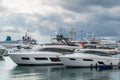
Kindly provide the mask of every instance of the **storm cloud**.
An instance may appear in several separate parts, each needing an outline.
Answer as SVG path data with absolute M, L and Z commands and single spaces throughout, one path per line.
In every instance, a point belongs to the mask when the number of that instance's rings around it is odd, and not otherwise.
M 29 30 L 31 36 L 32 36 L 36 39 L 42 43 L 43 42 L 51 41 L 50 40 L 51 35 L 54 36 L 58 33 L 59 29 L 63 29 L 63 34 L 68 35 L 68 31 L 73 28 L 76 32 L 77 39 L 80 40 L 81 35 L 81 31 L 83 31 L 83 35 L 85 38 L 86 33 L 93 33 L 97 36 L 99 37 L 104 36 L 119 36 L 120 30 L 120 26 L 119 28 L 120 22 L 120 14 L 119 16 L 120 10 L 120 1 L 118 0 L 23 0 L 25 1 L 17 0 L 1 0 L 0 5 L 0 29 L 1 33 L 5 33 L 6 34 L 2 36 L 12 35 L 11 36 L 17 39 L 19 39 L 19 37 L 17 35 L 18 34 L 21 36 L 23 36 L 26 31 Z M 14 33 L 16 34 L 15 36 Z

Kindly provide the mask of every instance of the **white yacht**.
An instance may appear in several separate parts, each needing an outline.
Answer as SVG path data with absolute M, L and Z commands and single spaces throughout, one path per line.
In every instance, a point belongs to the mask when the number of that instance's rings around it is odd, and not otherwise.
M 60 55 L 66 54 L 70 54 L 74 52 L 74 48 L 75 49 L 81 48 L 77 45 L 75 45 L 69 41 L 69 38 L 66 38 L 61 35 L 57 35 L 57 38 L 53 38 L 57 40 L 57 43 L 47 44 L 42 45 L 36 48 L 29 51 L 29 50 L 23 52 L 19 52 L 11 53 L 9 55 L 10 57 L 16 64 L 21 65 L 55 65 L 62 64 L 62 63 L 59 58 Z
M 69 54 L 73 53 L 74 49 L 78 48 L 79 47 L 64 45 L 46 45 L 42 46 L 39 46 L 41 47 L 34 49 L 36 50 L 30 51 L 20 52 L 10 53 L 9 55 L 10 57 L 16 64 L 21 65 L 58 65 L 62 64 L 62 63 L 59 58 L 59 56 L 65 54 Z
M 91 67 L 91 66 L 95 67 L 101 65 L 109 65 L 118 66 L 119 62 L 120 64 L 120 59 L 111 57 L 110 56 L 109 52 L 111 52 L 111 51 L 100 49 L 81 49 L 81 50 L 72 54 L 69 54 L 63 55 L 59 57 L 63 64 L 68 67 Z

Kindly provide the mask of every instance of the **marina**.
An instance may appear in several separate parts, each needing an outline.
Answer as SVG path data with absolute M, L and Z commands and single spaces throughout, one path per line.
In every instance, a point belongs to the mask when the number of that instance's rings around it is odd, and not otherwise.
M 1 73 L 0 80 L 119 80 L 120 78 L 119 60 L 120 58 L 119 50 L 115 48 L 105 49 L 94 48 L 90 46 L 90 48 L 83 48 L 82 49 L 83 45 L 78 45 L 78 42 L 75 43 L 75 41 L 63 41 L 69 38 L 64 38 L 64 39 L 57 37 L 59 38 L 53 38 L 57 40 L 58 41 L 50 44 L 49 44 L 33 46 L 31 45 L 30 47 L 32 48 L 27 48 L 30 46 L 28 45 L 24 46 L 21 44 L 22 47 L 20 48 L 14 49 L 14 46 L 11 52 L 10 51 L 6 57 L 4 54 L 0 60 L 0 69 Z M 68 61 L 61 58 L 61 57 L 68 56 L 69 56 L 72 55 L 69 59 L 72 61 Z M 75 59 L 74 54 L 78 56 L 75 56 L 78 57 L 80 61 L 76 62 L 75 63 L 76 58 Z M 93 54 L 88 51 L 90 51 L 97 51 L 95 55 L 95 53 Z M 85 62 L 79 62 L 81 61 L 80 58 L 85 60 Z M 89 56 L 85 53 L 87 50 L 89 54 L 90 53 Z M 113 58 L 108 58 L 109 54 L 111 56 L 113 56 Z M 99 51 L 106 52 L 108 53 L 99 53 Z M 113 52 L 117 52 L 118 53 L 113 53 Z M 67 62 L 67 64 L 63 64 Z M 90 62 L 92 61 L 93 63 Z M 71 67 L 66 67 L 69 66 Z M 112 51 L 112 55 L 111 53 Z M 100 56 L 101 54 L 101 58 Z M 95 61 L 94 59 L 95 57 Z M 76 65 L 77 63 L 77 67 Z M 82 63 L 82 67 L 81 65 Z
M 102 44 L 103 45 L 102 47 L 100 41 L 102 40 L 100 40 L 96 42 L 96 40 L 93 35 L 91 39 L 91 35 L 89 40 L 88 36 L 87 38 L 84 42 L 82 41 L 75 41 L 72 33 L 71 37 L 66 37 L 62 34 L 60 33 L 58 34 L 57 34 L 55 38 L 52 38 L 53 42 L 46 44 L 39 44 L 33 45 L 35 44 L 30 43 L 31 37 L 29 37 L 26 33 L 25 36 L 23 39 L 23 43 L 19 46 L 16 47 L 18 48 L 12 51 L 14 52 L 8 53 L 8 54 L 11 59 L 18 65 L 43 65 L 41 66 L 48 65 L 63 65 L 67 67 L 97 67 L 102 65 L 103 66 L 118 66 L 119 68 L 120 64 L 120 59 L 118 58 L 113 58 L 110 56 L 115 55 L 120 53 L 119 49 L 119 45 L 118 47 L 115 46 L 111 48 L 111 45 L 107 46 L 103 46 L 106 45 L 106 43 Z M 27 46 L 27 48 L 22 49 L 23 44 L 25 46 Z M 114 43 L 117 44 L 119 43 Z M 54 41 L 55 39 L 55 43 Z
M 14 41 L 18 43 L 14 43 L 11 41 L 7 41 L 1 42 L 3 47 L 0 47 L 4 50 L 1 55 L 0 64 L 0 69 L 1 73 L 0 80 L 120 80 L 120 56 L 119 43 L 107 40 L 101 41 L 103 40 L 98 40 L 91 38 L 92 39 L 87 38 L 87 39 L 81 41 L 77 41 L 71 37 L 67 37 L 62 34 L 59 34 L 52 38 L 52 42 L 45 44 L 37 44 L 37 41 L 33 39 L 29 35 L 25 34 L 25 36 L 23 36 L 22 40 L 20 40 Z
M 120 0 L 63 0 L 0 0 L 0 74 L 0 80 L 120 80 L 120 15 L 119 17 L 120 9 Z

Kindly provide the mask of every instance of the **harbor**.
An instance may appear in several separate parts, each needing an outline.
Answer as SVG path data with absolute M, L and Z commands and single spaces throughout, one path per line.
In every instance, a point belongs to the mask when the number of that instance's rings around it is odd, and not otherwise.
M 18 66 L 8 57 L 4 57 L 5 60 L 0 61 L 0 63 L 1 65 L 0 66 L 0 70 L 2 74 L 1 73 L 0 80 L 29 80 L 27 79 L 32 80 L 119 80 L 120 78 L 120 69 L 114 69 L 106 70 L 102 70 L 100 71 L 95 69 L 91 70 L 90 68 L 66 68 L 63 66 L 58 65 L 60 66 Z
M 26 34 L 22 40 L 17 40 L 21 42 L 22 43 L 16 44 L 16 43 L 11 46 L 9 44 L 11 43 L 8 43 L 8 48 L 10 47 L 14 47 L 9 51 L 7 51 L 7 56 L 5 51 L 5 53 L 2 53 L 2 57 L 0 60 L 0 69 L 1 73 L 0 80 L 46 80 L 119 80 L 120 78 L 120 67 L 119 63 L 120 59 L 119 49 L 113 48 L 113 46 L 109 48 L 106 49 L 104 45 L 103 49 L 102 47 L 97 47 L 98 45 L 98 41 L 97 43 L 95 48 L 94 49 L 95 44 L 90 43 L 94 41 L 84 41 L 84 45 L 83 47 L 83 43 L 79 45 L 77 44 L 81 42 L 75 41 L 71 41 L 71 38 L 64 37 L 63 35 L 58 35 L 54 38 L 52 39 L 55 39 L 55 42 L 51 42 L 53 43 L 39 45 L 35 43 L 36 44 L 31 44 L 32 38 L 30 37 Z M 85 47 L 86 45 L 87 47 L 87 48 Z M 4 47 L 3 50 L 5 49 Z M 113 53 L 116 52 L 118 53 Z M 89 47 L 88 45 L 89 43 Z M 65 56 L 65 60 L 64 58 Z M 68 60 L 67 58 L 68 56 Z
M 120 22 L 120 15 L 119 17 L 120 9 L 120 1 L 118 0 L 112 1 L 114 0 L 102 0 L 104 1 L 96 0 L 39 0 L 0 0 L 0 74 L 0 80 L 120 80 Z

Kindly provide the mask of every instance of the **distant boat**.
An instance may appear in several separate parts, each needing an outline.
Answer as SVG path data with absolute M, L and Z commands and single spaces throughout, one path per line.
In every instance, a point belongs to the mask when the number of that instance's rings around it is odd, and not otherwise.
M 2 58 L 4 53 L 5 53 L 6 49 L 5 47 L 1 46 L 0 47 L 0 58 Z
M 7 36 L 6 40 L 4 41 L 0 41 L 0 45 L 1 45 L 7 48 L 7 49 L 11 49 L 15 47 L 20 48 L 25 47 L 23 46 L 27 46 L 31 45 L 29 46 L 33 45 L 37 45 L 37 41 L 36 40 L 31 38 L 26 32 L 25 35 L 21 38 L 23 39 L 17 40 L 12 40 L 11 36 Z

